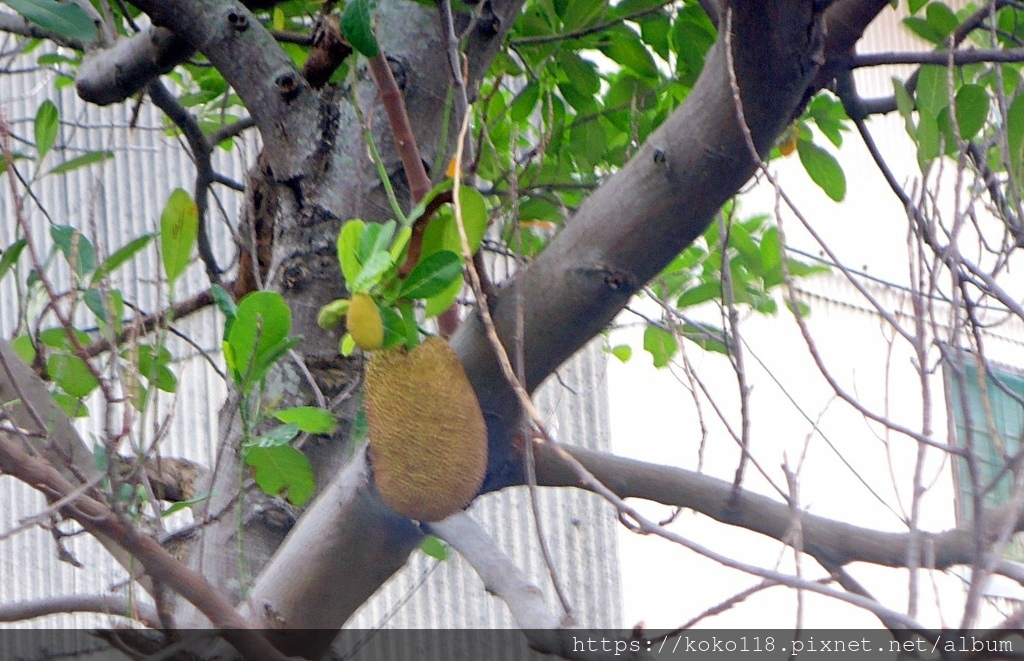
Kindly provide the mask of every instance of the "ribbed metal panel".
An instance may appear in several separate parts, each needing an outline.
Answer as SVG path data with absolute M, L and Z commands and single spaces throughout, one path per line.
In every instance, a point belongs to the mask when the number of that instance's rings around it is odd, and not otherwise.
M 160 210 L 173 188 L 193 189 L 194 168 L 186 153 L 166 131 L 158 111 L 144 104 L 132 129 L 132 104 L 101 109 L 78 103 L 69 87 L 55 93 L 46 75 L 6 75 L 0 61 L 0 110 L 19 135 L 31 141 L 33 116 L 42 100 L 50 97 L 59 108 L 63 123 L 57 145 L 47 159 L 44 170 L 92 149 L 115 150 L 116 158 L 62 177 L 46 177 L 32 186 L 55 223 L 73 225 L 90 237 L 105 256 L 139 235 L 158 230 Z M 545 529 L 557 567 L 582 625 L 607 627 L 620 626 L 621 603 L 614 511 L 595 497 L 570 491 L 548 491 L 540 497 Z M 458 558 L 440 564 L 417 553 L 407 568 L 373 599 L 353 622 L 353 627 L 503 627 L 512 625 L 503 605 L 483 592 L 480 579 Z M 122 569 L 85 534 L 65 542 L 86 567 L 80 570 L 58 561 L 52 537 L 37 527 L 0 540 L 0 604 L 64 594 L 98 594 L 124 590 Z M 160 453 L 208 462 L 215 447 L 218 411 L 226 396 L 225 384 L 194 348 L 171 335 L 166 342 L 178 361 L 175 369 L 182 386 L 174 398 L 164 395 L 154 408 L 157 413 L 140 426 L 139 443 L 148 444 L 164 415 L 174 409 L 169 435 L 161 441 Z M 595 346 L 560 371 L 561 378 L 576 394 L 552 380 L 537 400 L 561 441 L 607 449 L 609 445 L 603 353 Z M 553 608 L 557 608 L 538 552 L 528 500 L 522 491 L 484 497 L 472 511 L 499 544 L 545 591 Z M 151 279 L 156 271 L 156 251 L 152 248 L 117 273 L 113 284 L 144 311 L 155 311 L 167 305 L 167 289 Z M 36 492 L 8 477 L 0 477 L 0 537 L 46 505 Z M 238 195 L 221 187 L 215 190 L 229 216 L 227 223 L 219 217 L 216 202 L 211 202 L 213 245 L 223 264 L 234 253 L 228 227 L 241 203 Z M 209 310 L 174 325 L 218 359 L 220 331 L 216 315 Z M 0 282 L 0 334 L 9 339 L 18 326 L 18 291 L 11 276 Z M 106 616 L 66 615 L 16 624 L 21 628 L 109 626 Z M 216 154 L 217 170 L 242 182 L 252 146 Z M 16 237 L 13 206 L 5 179 L 0 196 L 0 246 L 8 246 Z M 201 290 L 206 280 L 200 265 L 194 263 L 176 291 L 179 300 Z M 29 201 L 35 244 L 45 251 L 50 247 L 46 217 Z M 101 415 L 80 421 L 79 430 L 87 440 L 102 436 Z M 9 658 L 20 650 L 3 647 L 16 641 L 0 639 L 0 658 Z M 19 59 L 12 68 L 31 66 L 34 57 Z M 67 269 L 58 269 L 58 283 L 69 283 Z M 29 161 L 18 161 L 19 168 L 30 174 Z M 27 271 L 25 254 L 20 281 Z

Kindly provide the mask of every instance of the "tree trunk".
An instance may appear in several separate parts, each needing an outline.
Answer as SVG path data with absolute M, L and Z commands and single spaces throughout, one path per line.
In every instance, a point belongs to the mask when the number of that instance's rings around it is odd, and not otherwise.
M 822 56 L 821 16 L 812 0 L 734 1 L 717 18 L 721 35 L 687 101 L 645 143 L 630 162 L 597 190 L 539 257 L 500 291 L 491 304 L 499 335 L 510 346 L 520 314 L 523 320 L 527 388 L 532 389 L 599 331 L 618 313 L 630 297 L 705 229 L 721 205 L 748 180 L 763 155 L 800 108 Z M 371 82 L 361 79 L 349 95 L 316 94 L 286 62 L 267 52 L 257 24 L 236 35 L 237 20 L 220 22 L 210 18 L 245 10 L 236 4 L 197 0 L 168 10 L 161 2 L 138 2 L 159 22 L 190 38 L 242 95 L 262 133 L 271 177 L 281 189 L 270 286 L 281 291 L 293 311 L 294 332 L 304 337 L 301 351 L 328 399 L 359 367 L 336 356 L 336 338 L 314 324 L 319 306 L 344 293 L 333 253 L 339 224 L 351 216 L 379 222 L 391 215 L 350 104 L 353 97 L 371 120 L 389 172 L 400 185 L 405 177 L 383 129 L 386 125 Z M 249 614 L 271 628 L 338 628 L 385 578 L 401 567 L 419 535 L 414 525 L 387 511 L 374 491 L 362 450 L 356 457 L 333 477 L 264 569 L 264 563 L 280 532 L 267 530 L 256 517 L 229 511 L 210 525 L 197 562 L 218 586 L 237 589 L 248 578 L 238 567 L 259 575 L 248 599 Z M 376 30 L 397 71 L 424 159 L 437 173 L 445 155 L 436 153 L 449 74 L 434 12 L 408 3 L 381 4 Z M 451 341 L 474 386 L 488 424 L 490 460 L 486 491 L 522 482 L 521 455 L 511 439 L 519 427 L 519 410 L 509 384 L 503 378 L 479 317 L 473 314 Z M 498 27 L 497 34 L 475 33 L 469 57 L 473 71 L 481 71 L 512 20 L 503 19 L 483 27 Z M 271 379 L 271 391 L 311 401 L 299 372 L 287 366 Z M 237 485 L 237 450 L 229 449 L 217 468 L 216 485 Z M 323 652 L 331 636 L 287 648 L 313 657 Z M 327 455 L 342 456 L 351 451 L 341 438 L 322 441 Z M 236 538 L 241 526 L 245 533 L 241 559 Z M 518 12 L 518 4 L 510 1 L 501 11 Z

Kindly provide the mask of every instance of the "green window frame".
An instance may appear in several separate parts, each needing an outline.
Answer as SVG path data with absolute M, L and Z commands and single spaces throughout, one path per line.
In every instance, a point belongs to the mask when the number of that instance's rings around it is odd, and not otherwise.
M 957 456 L 953 462 L 956 500 L 957 523 L 963 525 L 973 519 L 974 489 L 981 489 L 983 493 L 982 503 L 985 508 L 996 507 L 1008 501 L 1012 492 L 1014 475 L 1010 464 L 1016 459 L 1017 470 L 1024 469 L 1024 463 L 1019 456 L 1024 448 L 1024 374 L 1017 370 L 989 365 L 986 372 L 972 355 L 964 355 L 962 362 L 962 376 L 958 377 L 954 368 L 947 364 L 945 370 L 949 408 L 953 421 L 953 443 L 956 447 L 973 449 L 976 476 L 972 482 L 967 458 Z M 1007 550 L 1007 555 L 1016 560 L 1024 560 L 1024 541 L 1019 534 Z

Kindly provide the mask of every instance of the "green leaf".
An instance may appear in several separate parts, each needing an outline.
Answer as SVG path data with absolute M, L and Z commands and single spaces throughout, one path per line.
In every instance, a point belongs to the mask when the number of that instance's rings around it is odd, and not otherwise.
M 169 282 L 174 283 L 184 272 L 188 265 L 198 234 L 198 209 L 191 197 L 185 190 L 178 188 L 171 193 L 161 216 L 160 245 L 165 273 Z
M 50 230 L 51 236 L 55 244 L 62 253 L 80 279 L 84 279 L 85 275 L 93 271 L 96 266 L 96 253 L 91 241 L 75 228 L 64 225 L 53 225 Z
M 808 140 L 798 140 L 797 149 L 800 160 L 811 179 L 834 201 L 840 201 L 845 197 L 846 189 L 846 181 L 844 172 L 835 157 Z
M 959 25 L 959 21 L 951 8 L 941 2 L 931 2 L 926 9 L 926 19 L 929 26 L 944 39 L 950 35 Z
M 273 413 L 274 417 L 282 422 L 296 424 L 301 431 L 316 434 L 331 434 L 337 427 L 337 422 L 334 416 L 328 411 L 317 407 L 307 406 L 299 406 L 280 410 Z
M 74 170 L 112 158 L 115 152 L 109 151 L 91 151 L 69 160 L 51 169 L 47 174 L 54 175 L 67 173 Z
M 623 363 L 627 363 L 632 357 L 632 348 L 628 345 L 622 344 L 607 349 L 608 352 Z
M 300 506 L 306 503 L 314 492 L 315 478 L 309 461 L 301 452 L 288 445 L 272 447 L 251 447 L 246 454 L 246 463 L 254 469 L 257 484 L 266 494 L 275 495 L 286 492 L 287 498 L 293 505 Z
M 659 76 L 659 72 L 652 56 L 637 33 L 624 25 L 620 24 L 606 31 L 597 45 L 606 56 L 644 78 L 657 79 Z
M 155 233 L 148 233 L 134 239 L 116 251 L 105 260 L 96 271 L 92 279 L 92 284 L 98 281 L 114 272 L 123 265 L 144 249 L 158 235 Z
M 914 102 L 909 93 L 903 81 L 893 77 L 892 81 L 894 88 L 894 93 L 898 111 L 906 119 L 910 118 L 914 108 Z
M 66 354 L 54 354 L 47 361 L 47 371 L 56 384 L 67 394 L 77 398 L 84 398 L 99 386 L 99 382 L 82 359 L 77 356 Z
M 637 20 L 641 30 L 641 39 L 663 60 L 670 61 L 671 55 L 671 48 L 670 35 L 672 26 L 670 17 L 666 12 L 657 11 Z
M 300 430 L 299 425 L 295 423 L 286 423 L 278 426 L 261 435 L 251 439 L 246 444 L 246 448 L 259 447 L 266 448 L 284 446 L 290 443 L 298 434 Z
M 918 157 L 919 163 L 923 170 L 927 162 L 939 156 L 941 135 L 937 118 L 925 109 L 919 109 L 918 114 L 918 121 L 916 129 L 916 137 L 918 145 Z
M 707 324 L 684 324 L 680 331 L 681 335 L 686 339 L 698 345 L 704 350 L 724 354 L 728 353 L 726 342 L 726 334 L 720 329 L 714 326 Z
M 609 3 L 605 0 L 570 0 L 564 13 L 563 29 L 567 32 L 572 32 L 591 25 L 602 17 Z
M 209 494 L 204 494 L 185 500 L 175 502 L 163 510 L 162 517 L 168 517 L 186 508 L 190 508 L 195 505 L 201 503 L 209 498 Z
M 370 0 L 348 0 L 343 13 L 340 25 L 342 32 L 353 48 L 365 56 L 370 58 L 377 57 L 380 51 L 373 29 L 374 14 L 376 9 L 376 3 Z
M 340 325 L 345 319 L 351 304 L 350 299 L 336 299 L 321 307 L 317 316 L 317 325 L 324 330 L 330 330 Z
M 272 363 L 269 359 L 279 354 L 291 328 L 291 311 L 278 292 L 259 291 L 251 293 L 242 299 L 238 306 L 237 314 L 228 335 L 227 344 L 231 347 L 232 359 L 231 369 L 236 382 L 241 385 L 254 383 L 262 379 Z
M 571 51 L 561 51 L 557 56 L 558 63 L 567 78 L 582 95 L 595 95 L 601 90 L 601 80 L 594 64 Z M 513 108 L 513 119 L 515 119 L 515 113 Z
M 916 99 L 916 105 L 919 110 L 925 110 L 935 116 L 944 108 L 949 105 L 949 70 L 945 67 L 934 65 L 921 66 L 915 95 Z
M 360 236 L 359 251 L 358 255 L 361 263 L 366 263 L 370 257 L 379 252 L 387 252 L 396 227 L 396 223 L 393 219 L 383 223 L 371 223 L 365 226 Z
M 973 84 L 964 84 L 958 92 L 955 99 L 956 105 L 956 118 L 962 140 L 970 140 L 983 128 L 987 120 L 989 111 L 989 96 L 983 87 Z
M 50 397 L 64 413 L 70 418 L 78 418 L 87 417 L 89 413 L 88 409 L 79 398 L 60 392 L 53 392 Z
M 27 244 L 26 239 L 19 239 L 9 246 L 0 257 L 0 280 L 14 267 Z
M 62 327 L 47 328 L 38 334 L 38 341 L 44 345 L 70 352 L 77 349 L 69 337 L 67 331 Z M 71 329 L 79 344 L 84 346 L 90 343 L 89 336 L 84 332 L 77 329 Z
M 821 93 L 816 96 L 809 105 L 807 113 L 815 122 L 819 129 L 835 147 L 842 147 L 842 132 L 847 130 L 847 124 L 849 120 L 840 102 L 826 93 Z
M 231 325 L 237 315 L 237 306 L 232 295 L 222 286 L 214 284 L 211 288 L 211 293 L 215 304 L 225 317 L 224 339 L 226 339 L 229 333 Z
M 670 38 L 677 54 L 676 70 L 682 83 L 688 86 L 692 85 L 703 68 L 706 55 L 717 38 L 717 32 L 704 11 L 695 5 L 688 5 L 679 11 L 673 23 Z
M 5 3 L 31 22 L 45 29 L 79 41 L 85 43 L 91 42 L 96 38 L 97 30 L 96 26 L 83 9 L 72 2 L 58 2 L 54 0 L 5 0 Z
M 1024 95 L 1017 95 L 1007 112 L 1006 128 L 1009 152 L 1007 156 L 1012 172 L 1019 180 L 1024 167 Z
M 339 342 L 339 351 L 340 355 L 347 357 L 351 355 L 355 348 L 355 343 L 350 333 L 346 333 Z M 385 335 L 385 342 L 387 338 L 387 335 Z M 386 333 L 386 326 L 385 331 Z
M 424 299 L 440 294 L 449 288 L 454 281 L 461 281 L 462 271 L 462 261 L 458 254 L 447 250 L 443 250 L 434 253 L 421 260 L 403 282 L 399 298 L 410 299 Z
M 740 223 L 733 223 L 729 230 L 729 243 L 731 247 L 735 248 L 744 265 L 749 272 L 760 277 L 763 268 L 760 248 L 757 244 L 751 237 L 749 232 Z
M 540 86 L 537 81 L 530 81 L 516 96 L 509 109 L 510 118 L 515 122 L 521 122 L 530 116 L 536 106 L 540 93 Z
M 679 309 L 693 306 L 711 300 L 717 299 L 721 293 L 721 284 L 718 280 L 711 282 L 703 282 L 691 288 L 686 289 L 679 297 L 676 304 Z
M 406 344 L 407 334 L 407 327 L 405 319 L 390 305 L 383 305 L 379 308 L 384 329 L 384 335 L 381 348 L 386 349 L 393 348 L 401 345 Z
M 437 211 L 434 219 L 430 221 L 424 233 L 421 253 L 424 257 L 441 250 L 449 250 L 461 256 L 462 246 L 453 208 L 446 205 Z M 485 200 L 480 192 L 470 186 L 461 186 L 459 196 L 463 223 L 471 252 L 476 253 L 486 232 L 488 223 L 488 213 Z
M 37 354 L 35 348 L 29 335 L 19 335 L 11 341 L 12 348 L 19 357 L 27 364 L 32 365 L 34 362 Z
M 767 229 L 761 237 L 760 250 L 763 270 L 762 281 L 765 288 L 776 286 L 782 282 L 783 276 L 781 265 L 782 259 L 781 249 L 777 227 L 773 226 Z
M 52 147 L 56 139 L 59 126 L 59 114 L 56 106 L 51 100 L 44 100 L 37 111 L 34 123 L 34 129 L 37 157 L 40 162 Z
M 912 16 L 903 19 L 903 24 L 911 31 L 918 36 L 927 41 L 936 44 L 941 43 L 946 35 L 928 23 L 926 19 L 919 17 Z
M 88 308 L 96 317 L 103 327 L 111 328 L 114 334 L 120 334 L 122 327 L 122 322 L 125 307 L 123 297 L 120 291 L 114 290 L 105 291 L 97 289 L 88 289 L 83 296 L 83 300 Z M 107 313 L 112 313 L 112 317 Z
M 446 544 L 436 537 L 432 535 L 427 535 L 421 543 L 420 548 L 425 554 L 438 560 L 443 561 L 447 560 L 450 554 L 449 550 Z
M 353 219 L 346 222 L 339 233 L 337 244 L 337 254 L 340 266 L 346 283 L 353 283 L 357 278 L 362 268 L 359 258 L 359 249 L 361 237 L 366 225 L 362 220 Z
M 463 283 L 460 279 L 450 283 L 450 286 L 442 292 L 432 297 L 428 298 L 426 302 L 425 313 L 426 317 L 432 317 L 440 315 L 450 308 L 456 301 L 463 288 Z
M 667 366 L 678 349 L 677 340 L 673 334 L 655 325 L 648 325 L 644 333 L 643 345 L 644 349 L 650 353 L 653 359 L 653 363 L 656 368 L 661 368 Z
M 383 276 L 394 264 L 390 254 L 386 251 L 373 253 L 363 265 L 358 275 L 355 280 L 349 283 L 349 288 L 352 293 L 367 292 L 381 281 Z
M 165 347 L 157 347 L 143 344 L 138 346 L 138 351 L 136 355 L 139 375 L 156 388 L 165 392 L 172 393 L 176 391 L 177 385 L 177 378 L 167 365 L 171 360 L 170 354 Z

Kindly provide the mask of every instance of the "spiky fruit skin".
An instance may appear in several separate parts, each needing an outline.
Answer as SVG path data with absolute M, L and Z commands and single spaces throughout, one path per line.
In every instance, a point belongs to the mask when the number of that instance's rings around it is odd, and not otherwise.
M 445 340 L 436 337 L 428 339 L 410 352 L 394 349 L 374 354 L 367 368 L 364 394 L 370 443 L 370 456 L 377 488 L 386 504 L 395 511 L 409 518 L 429 522 L 441 520 L 464 508 L 480 489 L 487 468 L 487 433 L 479 403 L 460 362 Z
M 371 351 L 379 349 L 383 345 L 384 333 L 384 327 L 380 311 L 372 297 L 364 293 L 358 293 L 353 296 L 346 315 L 346 322 L 347 328 L 357 346 L 364 351 Z

